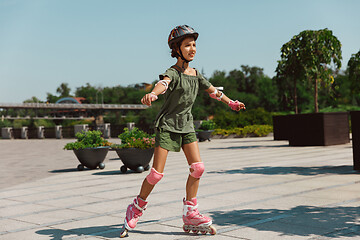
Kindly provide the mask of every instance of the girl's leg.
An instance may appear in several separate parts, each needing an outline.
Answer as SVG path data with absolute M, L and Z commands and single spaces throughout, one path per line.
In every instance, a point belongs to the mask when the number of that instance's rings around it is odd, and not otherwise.
M 184 144 L 182 148 L 186 156 L 188 163 L 190 167 L 191 174 L 189 174 L 186 186 L 186 199 L 183 200 L 183 221 L 184 223 L 183 228 L 185 232 L 193 231 L 195 234 L 199 231 L 204 234 L 208 232 L 213 235 L 216 234 L 216 229 L 212 225 L 212 219 L 208 217 L 201 214 L 200 213 L 197 208 L 197 199 L 196 197 L 198 189 L 199 183 L 200 178 L 204 170 L 203 165 L 201 161 L 198 144 L 197 142 L 193 142 L 188 144 Z
M 150 172 L 148 176 L 144 180 L 139 195 L 134 199 L 132 204 L 129 205 L 126 212 L 126 216 L 124 222 L 124 226 L 122 231 L 120 234 L 121 238 L 126 236 L 128 231 L 135 228 L 139 219 L 142 215 L 147 206 L 147 202 L 146 200 L 149 195 L 153 189 L 155 184 L 159 181 L 162 177 L 167 156 L 168 150 L 160 147 L 156 147 L 154 153 L 153 167 Z
M 198 144 L 197 142 L 191 142 L 193 143 L 185 144 L 182 147 L 188 162 L 189 166 L 194 163 L 201 162 L 200 154 Z M 200 178 L 195 178 L 189 174 L 186 185 L 186 200 L 189 201 L 196 197 L 199 185 Z M 190 169 L 191 173 L 194 169 Z
M 164 172 L 164 169 L 168 153 L 168 150 L 165 149 L 159 146 L 155 148 L 154 152 L 154 156 L 152 168 L 154 168 L 157 172 L 162 173 Z M 153 189 L 155 185 L 151 185 L 146 178 L 145 178 L 142 184 L 141 190 L 139 195 L 141 199 L 146 200 L 149 195 Z

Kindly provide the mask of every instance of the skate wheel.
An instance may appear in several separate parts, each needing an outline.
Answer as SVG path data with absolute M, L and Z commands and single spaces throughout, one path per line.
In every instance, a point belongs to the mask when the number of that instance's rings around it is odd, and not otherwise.
M 201 234 L 205 235 L 207 232 L 208 231 L 201 231 Z
M 124 237 L 128 236 L 128 230 L 125 228 L 123 228 L 121 233 L 120 234 L 120 238 L 124 238 Z
M 185 224 L 183 227 L 183 231 L 187 233 L 191 232 L 189 231 L 191 230 L 186 227 L 185 228 Z
M 200 231 L 197 230 L 193 230 L 191 231 L 196 234 Z
M 210 228 L 210 233 L 211 235 L 215 235 L 216 233 L 216 228 L 213 226 L 208 227 Z

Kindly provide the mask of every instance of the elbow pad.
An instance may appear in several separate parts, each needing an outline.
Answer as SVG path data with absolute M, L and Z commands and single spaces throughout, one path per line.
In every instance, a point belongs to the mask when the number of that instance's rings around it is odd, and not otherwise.
M 155 86 L 160 83 L 161 84 L 166 87 L 165 88 L 165 90 L 160 94 L 164 94 L 167 90 L 168 88 L 168 84 L 169 84 L 167 80 L 160 80 Z
M 223 97 L 223 93 L 222 92 L 217 90 L 216 88 L 215 91 L 213 93 L 209 93 L 210 97 L 219 101 L 221 101 L 222 97 Z M 221 93 L 220 97 L 217 97 L 217 93 L 220 92 Z

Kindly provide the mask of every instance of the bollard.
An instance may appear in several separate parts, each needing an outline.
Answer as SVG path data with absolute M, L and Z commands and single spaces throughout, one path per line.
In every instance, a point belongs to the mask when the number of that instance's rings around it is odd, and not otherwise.
M 130 131 L 131 130 L 135 127 L 135 123 L 134 122 L 131 122 L 127 123 L 127 127 Z
M 105 138 L 109 138 L 111 137 L 110 124 L 111 123 L 107 123 L 103 124 L 98 124 L 97 126 L 97 130 L 101 131 L 103 133 L 103 137 Z
M 39 126 L 37 129 L 37 137 L 40 139 L 44 139 L 44 126 Z
M 21 138 L 24 139 L 28 139 L 28 127 L 22 127 L 21 130 Z
M 87 132 L 89 129 L 88 124 L 81 124 L 79 125 L 75 125 L 74 128 L 74 132 L 75 136 L 78 132 L 84 132 L 82 131 Z
M 62 126 L 61 125 L 57 125 L 56 127 L 55 125 L 55 133 L 56 139 L 62 139 L 63 138 L 62 133 Z
M 13 136 L 13 131 L 12 127 L 4 127 L 6 128 L 2 128 L 1 135 L 3 139 L 11 139 L 15 138 Z

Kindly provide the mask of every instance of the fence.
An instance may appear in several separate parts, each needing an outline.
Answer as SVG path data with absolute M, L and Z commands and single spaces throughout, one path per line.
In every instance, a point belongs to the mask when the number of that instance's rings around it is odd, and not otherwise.
M 64 127 L 60 125 L 53 127 L 42 127 L 42 126 L 35 128 L 28 127 L 16 128 L 6 127 L 8 128 L 2 128 L 0 137 L 3 139 L 52 139 L 71 138 L 75 138 L 76 132 L 83 131 L 94 130 L 98 130 L 102 131 L 104 138 L 117 138 L 119 134 L 123 132 L 125 127 L 128 127 L 129 125 L 134 126 L 130 124 L 111 125 L 108 123 L 101 125 L 95 126 L 91 125 L 89 126 L 86 124 L 82 125 L 68 126 Z M 135 126 L 142 130 L 151 134 L 154 134 L 154 129 L 139 125 Z

